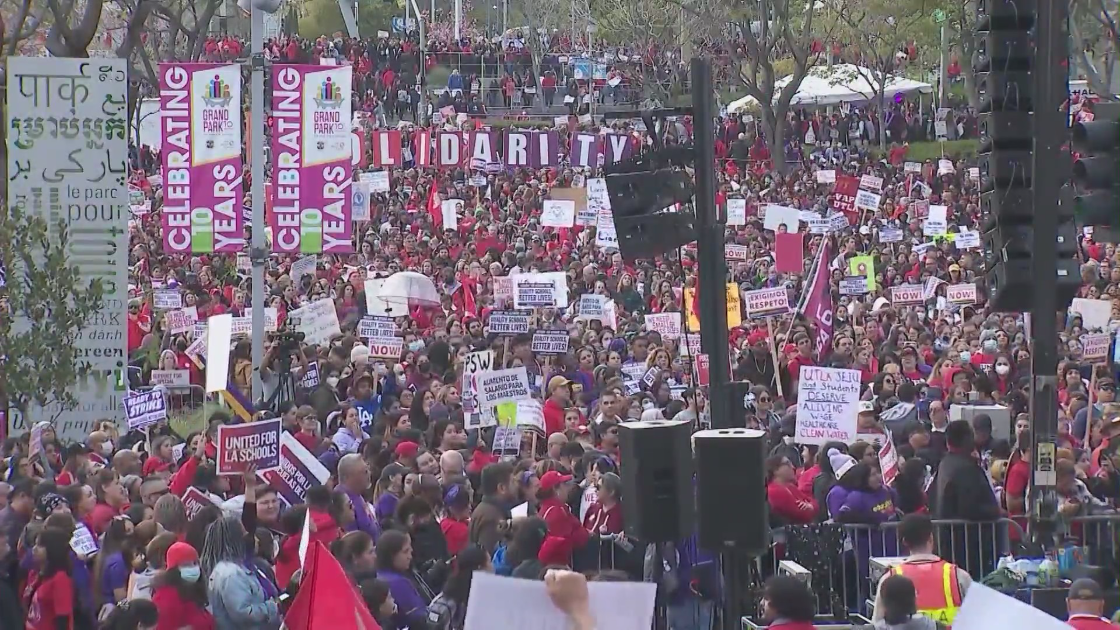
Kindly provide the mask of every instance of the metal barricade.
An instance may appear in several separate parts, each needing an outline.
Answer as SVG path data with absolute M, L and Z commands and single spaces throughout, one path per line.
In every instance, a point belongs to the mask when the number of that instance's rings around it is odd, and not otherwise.
M 1081 516 L 1061 520 L 1063 539 L 1059 545 L 1059 550 L 1071 543 L 1083 548 L 1084 556 L 1080 559 L 1083 563 L 1091 565 L 1113 567 L 1120 565 L 1120 513 Z
M 908 555 L 898 536 L 898 521 L 880 525 L 827 523 L 774 529 L 774 541 L 766 567 L 772 574 L 777 572 L 781 560 L 791 560 L 811 571 L 813 590 L 818 599 L 818 614 L 837 617 L 849 614 L 868 614 L 868 601 L 873 600 L 876 586 L 873 582 L 872 558 L 893 558 Z M 991 522 L 974 522 L 954 520 L 934 520 L 935 552 L 942 558 L 959 566 L 977 580 L 994 571 L 1001 556 L 1010 553 L 1012 540 L 1022 540 L 1024 533 L 1020 526 L 1009 518 Z

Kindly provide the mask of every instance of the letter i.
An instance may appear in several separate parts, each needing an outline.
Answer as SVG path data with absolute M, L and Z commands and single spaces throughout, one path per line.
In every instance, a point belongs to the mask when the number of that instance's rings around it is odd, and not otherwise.
M 314 254 L 321 253 L 323 249 L 322 226 L 322 221 L 323 215 L 318 209 L 312 208 L 307 208 L 301 214 L 301 223 L 300 252 L 306 254 Z
M 214 251 L 214 240 L 212 214 L 208 209 L 200 208 L 191 212 L 191 249 L 192 253 L 209 253 Z

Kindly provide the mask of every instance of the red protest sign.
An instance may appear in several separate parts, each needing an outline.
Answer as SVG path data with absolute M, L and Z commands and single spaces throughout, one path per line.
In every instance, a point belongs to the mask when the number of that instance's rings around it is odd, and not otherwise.
M 854 224 L 858 219 L 855 204 L 860 181 L 858 177 L 843 175 L 845 176 L 837 176 L 835 187 L 830 197 L 830 201 L 831 207 L 835 210 L 843 213 L 849 217 L 849 223 Z

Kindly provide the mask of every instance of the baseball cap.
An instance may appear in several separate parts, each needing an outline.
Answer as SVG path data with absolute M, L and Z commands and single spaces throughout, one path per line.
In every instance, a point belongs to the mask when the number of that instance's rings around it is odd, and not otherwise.
M 1104 594 L 1102 589 L 1098 583 L 1092 579 L 1088 578 L 1081 578 L 1074 581 L 1070 586 L 1067 597 L 1071 600 L 1094 601 L 1104 600 Z
M 395 449 L 394 452 L 397 457 L 414 457 L 418 454 L 419 446 L 415 442 L 407 441 L 403 441 L 398 444 Z
M 954 263 L 949 266 L 949 271 L 955 271 L 960 272 L 961 268 L 958 264 Z
M 556 389 L 560 387 L 565 387 L 571 384 L 571 381 L 563 376 L 558 375 L 553 377 L 549 380 L 547 389 L 550 394 Z
M 167 569 L 172 569 L 186 565 L 199 564 L 199 558 L 197 552 L 191 545 L 181 542 L 176 542 L 169 547 L 166 556 L 166 565 Z
M 543 490 L 551 490 L 564 483 L 573 480 L 573 475 L 565 475 L 554 470 L 546 472 L 541 478 L 540 483 L 540 488 Z

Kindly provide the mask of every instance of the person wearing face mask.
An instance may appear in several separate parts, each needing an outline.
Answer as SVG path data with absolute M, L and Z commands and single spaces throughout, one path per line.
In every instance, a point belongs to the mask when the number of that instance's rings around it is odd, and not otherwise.
M 189 544 L 180 542 L 171 545 L 167 552 L 164 570 L 157 574 L 153 580 L 152 599 L 160 611 L 159 619 L 155 630 L 179 630 L 184 627 L 193 630 L 214 630 L 215 622 L 211 613 L 206 610 L 207 600 L 206 584 L 201 579 L 201 571 L 198 554 Z
M 993 369 L 994 373 L 990 379 L 994 390 L 999 393 L 1001 398 L 1005 396 L 1015 388 L 1015 379 L 1010 358 L 1004 354 L 1000 354 L 995 358 Z
M 986 372 L 990 372 L 996 360 L 998 351 L 998 342 L 993 336 L 986 339 L 982 342 L 982 353 L 970 354 L 970 363 L 977 368 Z

